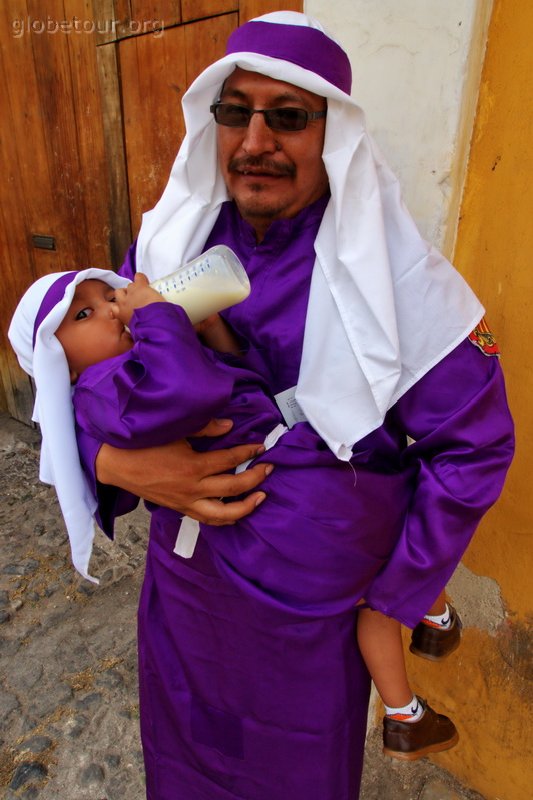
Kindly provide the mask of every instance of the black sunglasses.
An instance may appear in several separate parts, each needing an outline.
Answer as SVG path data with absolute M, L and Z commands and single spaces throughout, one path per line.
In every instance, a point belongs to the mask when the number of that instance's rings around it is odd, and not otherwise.
M 235 104 L 218 102 L 210 106 L 210 111 L 213 115 L 217 124 L 232 127 L 247 127 L 253 114 L 262 114 L 266 124 L 269 128 L 278 131 L 297 131 L 305 129 L 309 120 L 315 120 L 326 116 L 328 110 L 309 112 L 304 109 L 291 107 L 286 107 L 270 109 L 254 109 Z

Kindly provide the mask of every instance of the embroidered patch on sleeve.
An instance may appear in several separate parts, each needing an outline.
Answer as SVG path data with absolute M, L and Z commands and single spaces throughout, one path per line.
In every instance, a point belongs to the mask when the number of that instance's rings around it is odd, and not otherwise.
M 490 332 L 484 317 L 469 335 L 469 341 L 476 346 L 487 356 L 500 356 L 500 351 L 494 335 Z

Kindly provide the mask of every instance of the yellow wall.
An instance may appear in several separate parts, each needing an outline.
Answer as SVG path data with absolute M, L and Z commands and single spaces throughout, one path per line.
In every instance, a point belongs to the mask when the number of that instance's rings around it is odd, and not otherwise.
M 533 0 L 495 0 L 488 41 L 454 261 L 487 307 L 487 318 L 501 346 L 509 399 L 517 430 L 517 452 L 503 495 L 484 520 L 463 562 L 476 575 L 490 576 L 498 585 L 507 617 L 494 634 L 472 626 L 466 629 L 462 647 L 445 663 L 427 666 L 419 659 L 409 657 L 408 668 L 418 690 L 436 701 L 432 705 L 455 718 L 462 739 L 458 747 L 434 760 L 490 800 L 528 800 L 532 795 L 533 775 L 531 630 L 528 626 L 531 616 L 533 505 L 533 346 L 529 337 L 533 314 Z
M 533 372 L 528 344 L 529 321 L 533 318 L 533 4 L 530 0 L 496 0 L 492 19 L 468 174 L 456 247 L 455 263 L 486 304 L 489 321 L 501 345 L 509 397 L 517 428 L 517 450 L 504 495 L 478 534 L 466 563 L 473 571 L 489 573 L 498 580 L 509 610 L 522 617 L 531 609 L 531 541 L 533 530 L 532 478 L 533 460 L 533 420 L 532 416 Z

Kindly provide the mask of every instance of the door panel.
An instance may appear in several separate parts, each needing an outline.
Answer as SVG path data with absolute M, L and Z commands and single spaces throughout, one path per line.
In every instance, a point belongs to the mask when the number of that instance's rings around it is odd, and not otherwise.
M 0 298 L 0 405 L 17 418 L 28 422 L 33 402 L 31 383 L 19 367 L 7 340 L 7 328 L 18 299 L 31 282 L 45 273 L 89 266 L 118 267 L 140 224 L 142 212 L 152 207 L 160 196 L 184 133 L 180 102 L 185 90 L 204 67 L 223 54 L 227 37 L 241 21 L 279 8 L 302 10 L 301 0 L 109 0 L 47 0 L 45 9 L 39 0 L 4 0 L 0 6 L 0 166 L 3 178 L 0 184 L 0 236 L 3 288 Z

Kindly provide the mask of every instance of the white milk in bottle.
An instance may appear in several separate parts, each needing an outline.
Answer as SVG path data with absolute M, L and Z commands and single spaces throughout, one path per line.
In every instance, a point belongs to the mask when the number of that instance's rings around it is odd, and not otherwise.
M 217 245 L 181 267 L 171 274 L 160 279 L 153 281 L 150 285 L 168 301 L 183 307 L 193 324 L 200 322 L 209 316 L 244 300 L 250 294 L 250 283 L 243 266 L 233 251 L 225 245 Z

